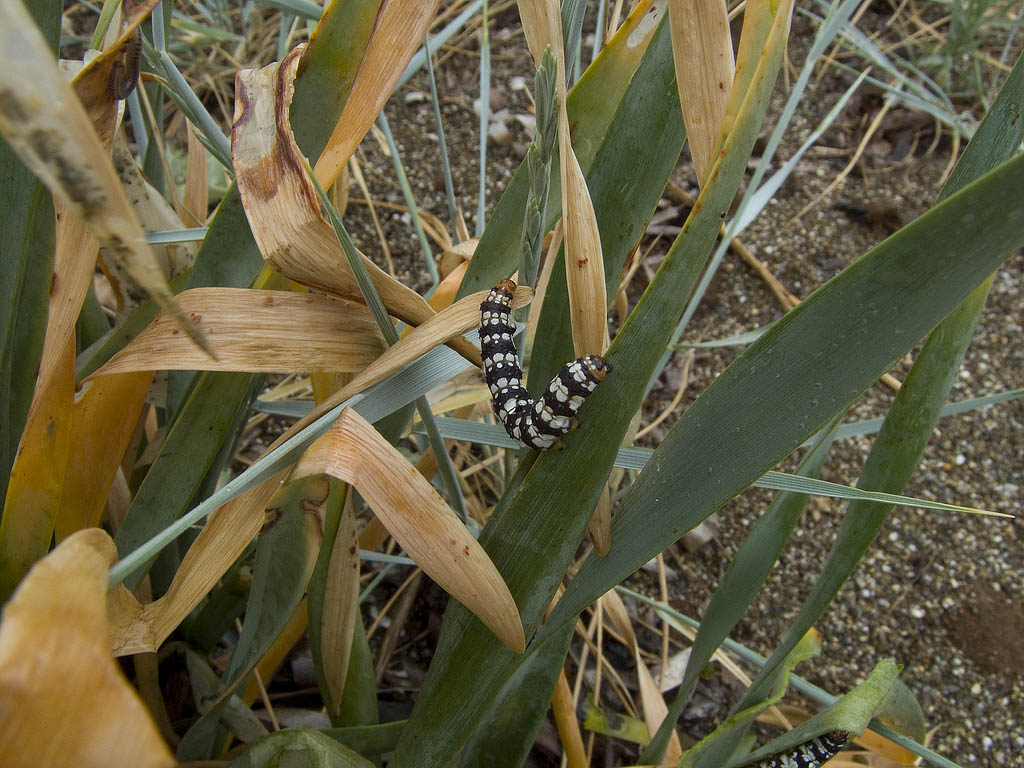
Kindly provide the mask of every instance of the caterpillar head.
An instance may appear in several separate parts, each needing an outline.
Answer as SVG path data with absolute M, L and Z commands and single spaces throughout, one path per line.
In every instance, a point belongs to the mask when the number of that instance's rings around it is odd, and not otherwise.
M 599 382 L 603 380 L 611 370 L 611 365 L 602 357 L 595 355 L 586 355 L 581 359 L 588 372 L 590 377 L 595 381 Z

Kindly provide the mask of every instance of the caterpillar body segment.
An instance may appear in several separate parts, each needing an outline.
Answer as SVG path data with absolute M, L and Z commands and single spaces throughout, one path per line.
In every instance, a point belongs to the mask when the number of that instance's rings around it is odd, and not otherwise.
M 821 735 L 788 751 L 769 756 L 755 763 L 743 766 L 743 768 L 821 768 L 841 751 L 847 743 L 851 735 L 844 731 L 832 731 Z
M 560 437 L 579 426 L 575 415 L 587 397 L 610 370 L 610 365 L 599 356 L 587 355 L 567 363 L 548 385 L 541 399 L 533 400 L 522 384 L 522 372 L 514 342 L 515 324 L 510 315 L 512 298 L 517 285 L 511 280 L 504 280 L 491 290 L 481 305 L 480 339 L 485 376 L 492 398 L 492 409 L 510 437 L 529 447 L 540 450 L 561 446 Z

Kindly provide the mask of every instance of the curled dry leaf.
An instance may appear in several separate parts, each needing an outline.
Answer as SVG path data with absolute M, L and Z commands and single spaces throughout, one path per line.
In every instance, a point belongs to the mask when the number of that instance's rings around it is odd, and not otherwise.
M 100 529 L 88 529 L 72 535 L 33 568 L 5 608 L 0 633 L 0 761 L 7 768 L 109 767 L 144 768 L 176 764 L 145 707 L 110 655 L 105 600 L 108 568 L 117 556 L 113 541 Z
M 670 0 L 670 27 L 677 83 L 687 138 L 699 185 L 704 185 L 715 149 L 719 145 L 735 68 L 727 6 L 717 0 Z
M 352 409 L 345 409 L 330 431 L 313 443 L 296 466 L 293 477 L 325 473 L 351 484 L 357 489 L 384 525 L 409 556 L 439 585 L 468 608 L 507 646 L 520 654 L 525 648 L 525 636 L 518 610 L 505 582 L 484 550 L 439 495 L 403 456 Z
M 294 79 L 302 51 L 300 46 L 279 62 L 258 70 L 241 70 L 236 77 L 236 100 L 232 139 L 232 157 L 241 199 L 255 239 L 265 259 L 291 280 L 336 296 L 362 301 L 362 296 L 334 230 L 321 214 L 318 196 L 308 174 L 308 166 L 295 141 L 289 122 L 289 110 L 294 88 Z M 362 254 L 362 262 L 389 313 L 412 325 L 420 325 L 435 313 L 422 297 L 387 274 Z M 471 361 L 478 356 L 473 345 L 462 338 L 451 341 L 451 347 Z
M 325 189 L 335 181 L 390 96 L 414 53 L 421 45 L 439 6 L 439 0 L 388 0 L 379 9 L 372 36 L 363 55 L 363 60 L 344 109 L 315 168 L 315 175 Z
M 280 474 L 232 501 L 214 513 L 190 548 L 164 597 L 144 606 L 121 584 L 110 591 L 111 634 L 114 653 L 118 655 L 156 650 L 170 633 L 213 587 L 261 528 L 264 508 L 280 483 Z M 464 333 L 479 322 L 479 305 L 487 291 L 483 291 L 464 298 L 436 315 L 422 326 L 415 329 L 390 348 L 351 382 L 280 436 L 268 452 L 327 411 L 406 365 L 446 339 Z M 532 300 L 533 292 L 529 288 L 519 287 L 513 302 L 514 307 L 524 306 Z
M 113 169 L 108 150 L 104 148 L 93 124 L 75 93 L 60 73 L 46 43 L 20 0 L 0 0 L 0 70 L 0 130 L 25 164 L 83 220 L 115 261 L 121 262 L 133 279 L 163 307 L 198 344 L 204 344 L 203 339 L 177 307 L 162 272 Z
M 126 347 L 119 352 L 92 377 L 141 370 L 211 370 L 265 372 L 327 371 L 336 372 L 356 372 L 362 370 L 381 354 L 384 342 L 369 312 L 363 304 L 319 294 L 264 290 L 212 287 L 191 289 L 178 295 L 179 304 L 206 336 L 217 358 L 212 359 L 196 350 L 182 335 L 171 319 L 162 313 Z

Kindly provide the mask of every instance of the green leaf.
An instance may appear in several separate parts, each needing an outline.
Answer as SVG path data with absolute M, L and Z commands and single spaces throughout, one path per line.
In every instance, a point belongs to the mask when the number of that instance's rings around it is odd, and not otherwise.
M 789 676 L 794 667 L 801 662 L 819 655 L 821 651 L 821 642 L 817 632 L 812 631 L 804 635 L 785 658 L 781 668 L 783 672 L 775 680 L 769 695 L 762 701 L 733 715 L 695 746 L 685 752 L 680 762 L 681 768 L 691 768 L 704 752 L 724 735 L 734 730 L 737 725 L 752 723 L 755 718 L 770 707 L 780 702 L 789 684 Z
M 845 407 L 973 290 L 1014 249 L 1024 243 L 1024 227 L 1014 226 L 1024 215 L 1024 199 L 1015 193 L 1024 183 L 1024 157 L 1016 157 L 902 229 L 828 282 L 781 320 L 718 377 L 678 421 L 622 501 L 612 525 L 616 545 L 606 558 L 589 557 L 561 600 L 549 624 L 567 620 L 742 490 Z M 854 516 L 846 517 L 852 526 L 864 524 Z M 591 399 L 602 397 L 600 386 Z
M 611 468 L 617 448 L 644 393 L 647 380 L 671 334 L 682 308 L 679 299 L 692 289 L 738 187 L 766 109 L 784 49 L 786 17 L 779 18 L 774 38 L 760 57 L 752 87 L 706 188 L 653 282 L 607 352 L 613 371 L 582 406 L 581 427 L 567 439 L 567 450 L 546 452 L 521 463 L 510 487 L 479 537 L 516 599 L 528 636 L 536 629 L 573 555 Z M 395 753 L 395 766 L 451 764 L 475 731 L 508 678 L 523 660 L 504 649 L 487 630 L 457 606 L 449 603 L 439 644 L 415 709 Z M 538 636 L 532 652 L 565 629 L 548 623 Z
M 9 476 L 32 399 L 45 336 L 55 243 L 55 220 L 51 193 L 21 163 L 4 139 L 0 138 L 0 228 L 5 234 L 0 240 L 0 304 L 8 308 L 0 313 L 0 468 L 3 478 L 0 495 L 5 497 Z
M 131 552 L 182 515 L 207 476 L 226 440 L 245 413 L 252 396 L 252 374 L 210 372 L 202 375 L 175 422 L 167 434 L 158 454 L 146 475 L 115 537 L 121 557 Z M 128 582 L 134 589 L 145 573 L 146 567 L 134 571 Z
M 364 756 L 378 756 L 393 751 L 406 721 L 402 720 L 379 725 L 357 726 L 327 729 L 323 733 Z
M 306 728 L 289 728 L 272 734 L 252 746 L 247 753 L 228 764 L 228 768 L 375 768 L 372 763 L 339 742 L 320 732 Z
M 250 595 L 240 637 L 223 678 L 225 687 L 230 689 L 255 665 L 286 626 L 305 593 L 322 539 L 322 515 L 331 484 L 329 479 L 320 474 L 292 481 L 280 490 L 266 511 L 268 519 L 258 537 Z
M 931 333 L 895 399 L 869 455 L 858 485 L 866 488 L 897 491 L 903 488 L 918 462 L 952 384 L 986 298 L 991 280 L 990 275 Z M 947 200 L 922 217 L 935 219 L 915 245 L 921 260 L 932 257 L 926 242 L 951 229 L 962 233 L 964 219 L 971 219 L 989 202 L 984 199 L 969 202 L 971 193 L 1004 170 L 1024 167 L 1024 155 L 1019 155 L 950 197 L 951 193 L 1012 155 L 1019 146 L 1024 130 L 1020 124 L 1018 106 L 1024 96 L 1024 57 L 1020 58 L 995 103 L 969 145 L 939 197 Z M 763 696 L 789 647 L 820 617 L 852 572 L 890 514 L 892 506 L 857 500 L 849 506 L 815 588 L 768 662 L 737 706 L 746 706 Z M 1002 238 L 1009 238 L 1011 242 L 973 243 L 977 248 L 987 248 L 986 255 L 1000 261 L 1019 246 L 1024 230 L 1020 225 L 1021 209 L 1010 208 L 1002 218 L 988 225 L 1002 229 Z M 954 218 L 947 223 L 935 218 L 959 199 L 967 204 L 959 210 L 949 210 Z M 976 251 L 957 251 L 953 244 L 946 254 L 969 262 Z M 710 768 L 725 755 L 725 750 L 709 756 L 703 765 Z M 989 262 L 988 272 L 999 265 Z
M 194 730 L 190 728 L 190 741 L 205 730 L 216 731 L 214 727 L 221 720 L 237 738 L 245 744 L 257 741 L 267 735 L 267 729 L 253 712 L 238 696 L 233 694 L 224 698 L 224 687 L 217 675 L 200 655 L 189 649 L 185 649 L 184 653 L 191 688 L 197 706 L 205 718 L 210 721 L 210 726 Z
M 692 646 L 683 677 L 675 697 L 660 728 L 639 759 L 639 763 L 660 763 L 676 723 L 704 667 L 735 627 L 764 583 L 799 520 L 808 499 L 805 495 L 781 492 L 766 509 L 733 558 L 726 573 L 713 595 Z M 797 475 L 814 477 L 819 473 L 832 444 L 837 417 L 821 434 L 815 444 L 803 458 L 796 470 Z
M 374 662 L 363 624 L 357 620 L 354 629 L 354 637 L 349 659 L 345 685 L 340 706 L 339 723 L 344 726 L 351 727 L 376 725 L 379 721 Z M 351 745 L 364 755 L 374 753 L 360 745 Z M 390 742 L 386 751 L 393 749 L 399 734 L 395 731 L 394 742 Z M 350 743 L 341 738 L 343 742 Z
M 878 663 L 864 682 L 852 690 L 837 703 L 746 757 L 729 763 L 730 766 L 745 765 L 778 753 L 793 749 L 799 745 L 830 731 L 842 731 L 859 735 L 864 731 L 872 717 L 884 708 L 898 682 L 899 666 L 890 658 Z
M 617 713 L 607 714 L 601 708 L 597 706 L 591 693 L 588 698 L 584 724 L 586 730 L 638 744 L 645 745 L 651 740 L 646 724 L 641 720 L 630 716 Z
M 325 595 L 328 588 L 328 576 L 349 486 L 339 481 L 328 480 L 331 487 L 330 496 L 323 509 L 324 517 L 322 541 L 310 579 L 308 588 L 309 640 L 314 666 L 321 695 L 328 715 L 333 718 L 336 707 L 330 696 L 330 690 L 324 670 L 321 641 Z
M 561 633 L 516 668 L 496 697 L 494 706 L 480 721 L 480 726 L 463 751 L 458 765 L 468 768 L 483 766 L 490 768 L 518 768 L 524 764 L 550 708 L 551 693 L 555 685 L 573 633 L 573 627 L 569 626 Z

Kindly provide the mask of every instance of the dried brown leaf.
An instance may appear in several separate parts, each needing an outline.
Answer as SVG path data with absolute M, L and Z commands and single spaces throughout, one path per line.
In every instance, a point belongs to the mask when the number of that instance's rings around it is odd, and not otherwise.
M 301 56 L 300 48 L 293 51 L 280 62 L 258 70 L 241 70 L 236 77 L 235 121 L 232 132 L 232 154 L 238 187 L 253 234 L 263 256 L 278 270 L 296 282 L 338 296 L 361 301 L 361 293 L 333 229 L 320 213 L 318 196 L 308 174 L 308 166 L 296 143 L 290 127 L 289 110 L 294 88 L 294 78 Z M 434 314 L 427 302 L 414 291 L 392 278 L 362 254 L 362 262 L 389 313 L 412 325 L 420 325 Z M 475 357 L 475 347 L 463 339 L 453 339 L 451 347 L 472 361 Z
M 416 563 L 440 586 L 465 605 L 511 649 L 519 653 L 525 649 L 525 637 L 517 607 L 504 581 L 487 554 L 439 495 L 405 458 L 353 409 L 345 408 L 330 431 L 313 443 L 294 468 L 294 477 L 324 473 L 354 485 L 390 533 Z
M 344 387 L 320 403 L 311 411 L 294 424 L 276 440 L 271 449 L 300 431 L 331 409 L 383 379 L 447 340 L 461 335 L 479 324 L 479 307 L 488 291 L 482 291 L 467 296 L 438 313 L 403 337 Z M 513 300 L 513 308 L 524 306 L 532 300 L 533 290 L 521 285 L 516 291 Z M 474 364 L 480 367 L 480 352 L 475 348 Z
M 265 508 L 287 473 L 282 471 L 223 506 L 213 513 L 189 549 L 165 594 L 157 600 L 144 605 L 121 583 L 108 592 L 111 647 L 115 656 L 157 650 L 166 638 L 198 604 L 242 553 L 263 525 Z
M 212 287 L 191 289 L 177 296 L 179 304 L 206 336 L 218 358 L 211 359 L 190 345 L 170 319 L 163 312 L 128 345 L 115 355 L 94 377 L 139 370 L 210 370 L 266 372 L 329 371 L 354 372 L 362 370 L 379 356 L 385 345 L 372 317 L 364 305 L 319 294 L 264 290 Z
M 715 150 L 719 145 L 735 69 L 727 6 L 717 0 L 670 0 L 670 24 L 676 76 L 686 133 L 699 184 L 703 187 Z

